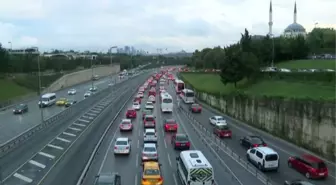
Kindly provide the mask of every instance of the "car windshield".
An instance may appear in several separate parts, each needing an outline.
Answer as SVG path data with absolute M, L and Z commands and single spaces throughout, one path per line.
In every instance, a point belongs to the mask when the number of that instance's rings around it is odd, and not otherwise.
M 217 117 L 217 120 L 220 121 L 224 121 L 226 120 L 222 117 Z
M 181 135 L 177 136 L 176 135 L 176 140 L 179 141 L 188 141 L 188 140 L 187 136 Z
M 194 108 L 198 108 L 200 106 L 197 104 L 192 104 L 193 109 Z
M 145 147 L 144 150 L 144 152 L 156 152 L 156 148 L 154 147 Z
M 45 101 L 49 101 L 49 98 L 43 98 L 40 100 Z
M 162 103 L 163 102 L 164 103 L 172 103 L 172 99 L 166 98 L 168 99 L 163 99 Z
M 268 154 L 270 155 L 266 155 L 265 160 L 266 161 L 277 161 L 278 159 L 278 155 L 274 154 Z
M 174 120 L 166 120 L 166 124 L 176 124 L 176 121 Z
M 148 102 L 145 104 L 149 105 L 153 105 L 152 102 Z
M 121 123 L 127 125 L 130 124 L 132 124 L 128 121 L 124 121 L 124 122 Z
M 19 109 L 24 108 L 26 106 L 23 104 L 19 104 L 21 105 L 17 105 L 16 108 Z
M 218 124 L 217 129 L 222 130 L 228 130 L 229 129 L 227 125 L 219 125 Z
M 133 105 L 138 106 L 140 104 L 138 102 L 134 102 Z
M 116 141 L 116 145 L 127 145 L 129 143 L 126 141 Z
M 144 171 L 144 175 L 150 175 L 148 176 L 152 175 L 155 176 L 153 175 L 157 176 L 155 175 L 160 175 L 160 171 L 157 169 L 147 169 Z
M 311 164 L 313 168 L 318 169 L 326 168 L 326 164 L 323 162 L 316 162 L 318 163 L 313 163 Z
M 146 117 L 146 121 L 154 121 L 154 118 L 152 117 Z
M 153 132 L 147 132 L 146 135 L 151 136 L 155 135 L 155 133 Z

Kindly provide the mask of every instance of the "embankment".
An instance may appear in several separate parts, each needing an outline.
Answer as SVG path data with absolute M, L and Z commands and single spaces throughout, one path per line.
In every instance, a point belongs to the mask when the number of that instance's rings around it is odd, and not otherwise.
M 59 89 L 71 86 L 88 81 L 90 81 L 92 77 L 92 70 L 90 69 L 86 69 L 88 70 L 84 70 L 68 74 L 63 76 L 48 87 L 45 91 L 52 92 L 59 90 Z M 105 66 L 97 67 L 93 69 L 93 74 L 98 75 L 100 76 L 98 77 L 104 77 L 112 74 L 118 73 L 120 70 L 120 66 L 121 65 L 118 64 L 111 66 Z

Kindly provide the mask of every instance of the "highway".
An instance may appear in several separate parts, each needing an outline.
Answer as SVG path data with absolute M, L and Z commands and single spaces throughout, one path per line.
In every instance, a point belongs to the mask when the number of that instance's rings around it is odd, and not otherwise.
M 141 154 L 143 143 L 143 129 L 141 117 L 141 111 L 138 111 L 137 119 L 133 120 L 134 127 L 133 131 L 128 133 L 126 132 L 121 133 L 118 128 L 121 119 L 125 118 L 126 109 L 124 109 L 122 114 L 119 117 L 103 142 L 84 182 L 82 183 L 85 185 L 92 185 L 95 181 L 95 175 L 108 172 L 116 172 L 120 174 L 122 178 L 122 184 L 141 185 Z M 232 185 L 247 184 L 261 185 L 262 183 L 249 173 L 241 169 L 232 161 L 228 161 L 227 165 L 232 169 L 236 169 L 240 173 L 235 175 L 239 176 L 240 183 L 233 178 L 232 175 L 225 166 L 219 163 L 219 159 L 210 151 L 200 139 L 199 135 L 196 134 L 188 123 L 188 119 L 180 112 L 178 112 L 176 104 L 172 114 L 161 114 L 160 109 L 159 99 L 157 96 L 154 112 L 154 116 L 156 116 L 157 126 L 156 126 L 158 137 L 158 145 L 159 161 L 162 165 L 161 169 L 165 185 L 182 185 L 176 174 L 176 158 L 180 151 L 175 151 L 171 145 L 171 137 L 173 133 L 164 133 L 163 128 L 163 120 L 167 118 L 174 118 L 179 124 L 178 133 L 185 133 L 189 136 L 191 143 L 191 149 L 201 150 L 207 158 L 214 168 L 216 184 L 220 185 L 223 184 Z M 113 150 L 115 139 L 119 137 L 129 137 L 132 141 L 132 145 L 131 154 L 128 156 L 115 156 Z M 144 96 L 142 103 L 142 110 L 148 97 Z M 131 107 L 132 102 L 129 102 L 127 107 Z M 220 157 L 225 158 L 225 156 Z
M 117 112 L 133 93 L 138 84 L 146 79 L 149 75 L 143 74 L 135 78 L 130 79 L 126 82 L 121 84 L 116 84 L 116 88 L 112 91 L 108 91 L 101 95 L 109 94 L 103 98 L 98 95 L 98 97 L 93 96 L 88 99 L 88 104 L 83 104 L 75 115 L 64 120 L 60 120 L 60 124 L 56 124 L 49 128 L 38 134 L 23 146 L 15 150 L 11 153 L 0 159 L 0 172 L 2 176 L 4 185 L 47 184 L 52 184 L 46 181 L 54 178 L 53 174 L 60 172 L 65 172 L 73 177 L 78 178 L 73 171 L 68 171 L 63 169 L 70 169 L 74 167 L 78 167 L 78 173 L 84 168 L 80 165 L 74 165 L 67 161 L 72 156 L 72 162 L 82 164 L 86 161 L 93 149 L 88 146 L 94 146 L 97 141 L 93 138 L 98 138 L 106 127 L 106 120 L 110 121 Z M 65 175 L 57 175 L 56 179 L 62 180 L 67 179 Z M 66 168 L 61 167 L 65 164 L 72 164 Z M 59 184 L 72 184 L 68 182 Z
M 262 137 L 270 147 L 277 151 L 280 157 L 280 167 L 278 172 L 269 172 L 263 173 L 266 175 L 273 181 L 280 184 L 283 184 L 285 180 L 306 179 L 303 175 L 294 170 L 289 168 L 287 164 L 287 161 L 290 156 L 302 154 L 306 152 L 298 147 L 281 140 L 266 133 L 257 129 L 251 127 L 246 124 L 237 122 L 237 121 L 223 114 L 222 114 L 206 105 L 201 104 L 203 108 L 201 114 L 193 114 L 195 119 L 204 125 L 208 130 L 212 131 L 212 127 L 209 123 L 209 117 L 216 115 L 221 115 L 227 120 L 230 127 L 232 131 L 232 139 L 225 139 L 226 142 L 231 149 L 237 154 L 246 160 L 246 149 L 240 146 L 239 141 L 240 137 L 246 136 L 250 134 L 258 135 Z M 335 185 L 335 166 L 330 163 L 325 163 L 328 165 L 329 173 L 329 177 L 324 180 L 308 180 L 316 185 Z M 183 107 L 188 110 L 189 106 L 183 103 Z
M 28 112 L 21 115 L 13 115 L 12 108 L 5 111 L 0 112 L 0 145 L 25 131 L 34 126 L 41 123 L 41 110 L 38 106 L 38 98 L 35 99 L 28 102 L 27 103 L 29 110 Z M 91 86 L 91 82 L 87 82 L 73 87 L 68 87 L 56 92 L 57 99 L 64 97 L 65 98 L 73 99 L 79 101 L 84 100 L 84 93 L 89 90 Z M 54 105 L 54 106 L 43 108 L 44 120 L 45 120 L 52 116 L 57 114 L 66 108 L 64 107 L 59 107 Z M 108 87 L 108 85 L 111 81 L 111 77 L 105 77 L 93 82 L 99 91 Z M 75 88 L 77 92 L 76 95 L 67 95 L 67 90 Z M 118 79 L 117 75 L 112 76 L 112 81 L 113 81 Z

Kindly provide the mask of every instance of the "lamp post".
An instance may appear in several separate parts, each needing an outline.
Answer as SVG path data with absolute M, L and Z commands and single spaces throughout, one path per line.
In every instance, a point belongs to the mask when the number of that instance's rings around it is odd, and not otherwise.
M 94 86 L 94 76 L 93 63 L 93 55 L 91 55 L 91 83 L 92 81 L 91 85 L 92 85 L 91 87 L 93 90 Z
M 112 49 L 114 49 L 119 48 L 117 46 L 113 46 L 109 48 L 110 60 L 110 64 L 112 69 Z M 111 79 L 111 83 L 112 83 L 112 79 L 113 71 L 111 71 L 111 77 L 110 75 Z M 114 83 L 115 85 L 115 82 Z
M 41 90 L 42 86 L 41 83 L 41 76 L 40 61 L 40 53 L 37 47 L 38 53 L 37 59 L 38 75 L 38 92 L 40 100 L 41 102 L 41 94 L 42 94 Z M 41 118 L 41 123 L 45 122 L 44 121 L 44 119 L 43 108 L 40 108 Z

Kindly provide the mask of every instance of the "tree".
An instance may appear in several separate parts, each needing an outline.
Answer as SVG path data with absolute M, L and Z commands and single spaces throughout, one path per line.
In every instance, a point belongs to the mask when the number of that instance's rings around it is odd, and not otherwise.
M 1 42 L 0 45 L 0 73 L 4 73 L 8 72 L 9 68 L 9 59 L 7 51 L 2 47 Z
M 243 64 L 241 60 L 241 54 L 240 45 L 236 44 L 229 47 L 225 48 L 225 53 L 226 55 L 224 61 L 221 66 L 221 71 L 220 75 L 221 79 L 221 82 L 225 85 L 229 83 L 234 83 L 235 87 L 237 86 L 237 82 L 238 82 L 244 79 Z

